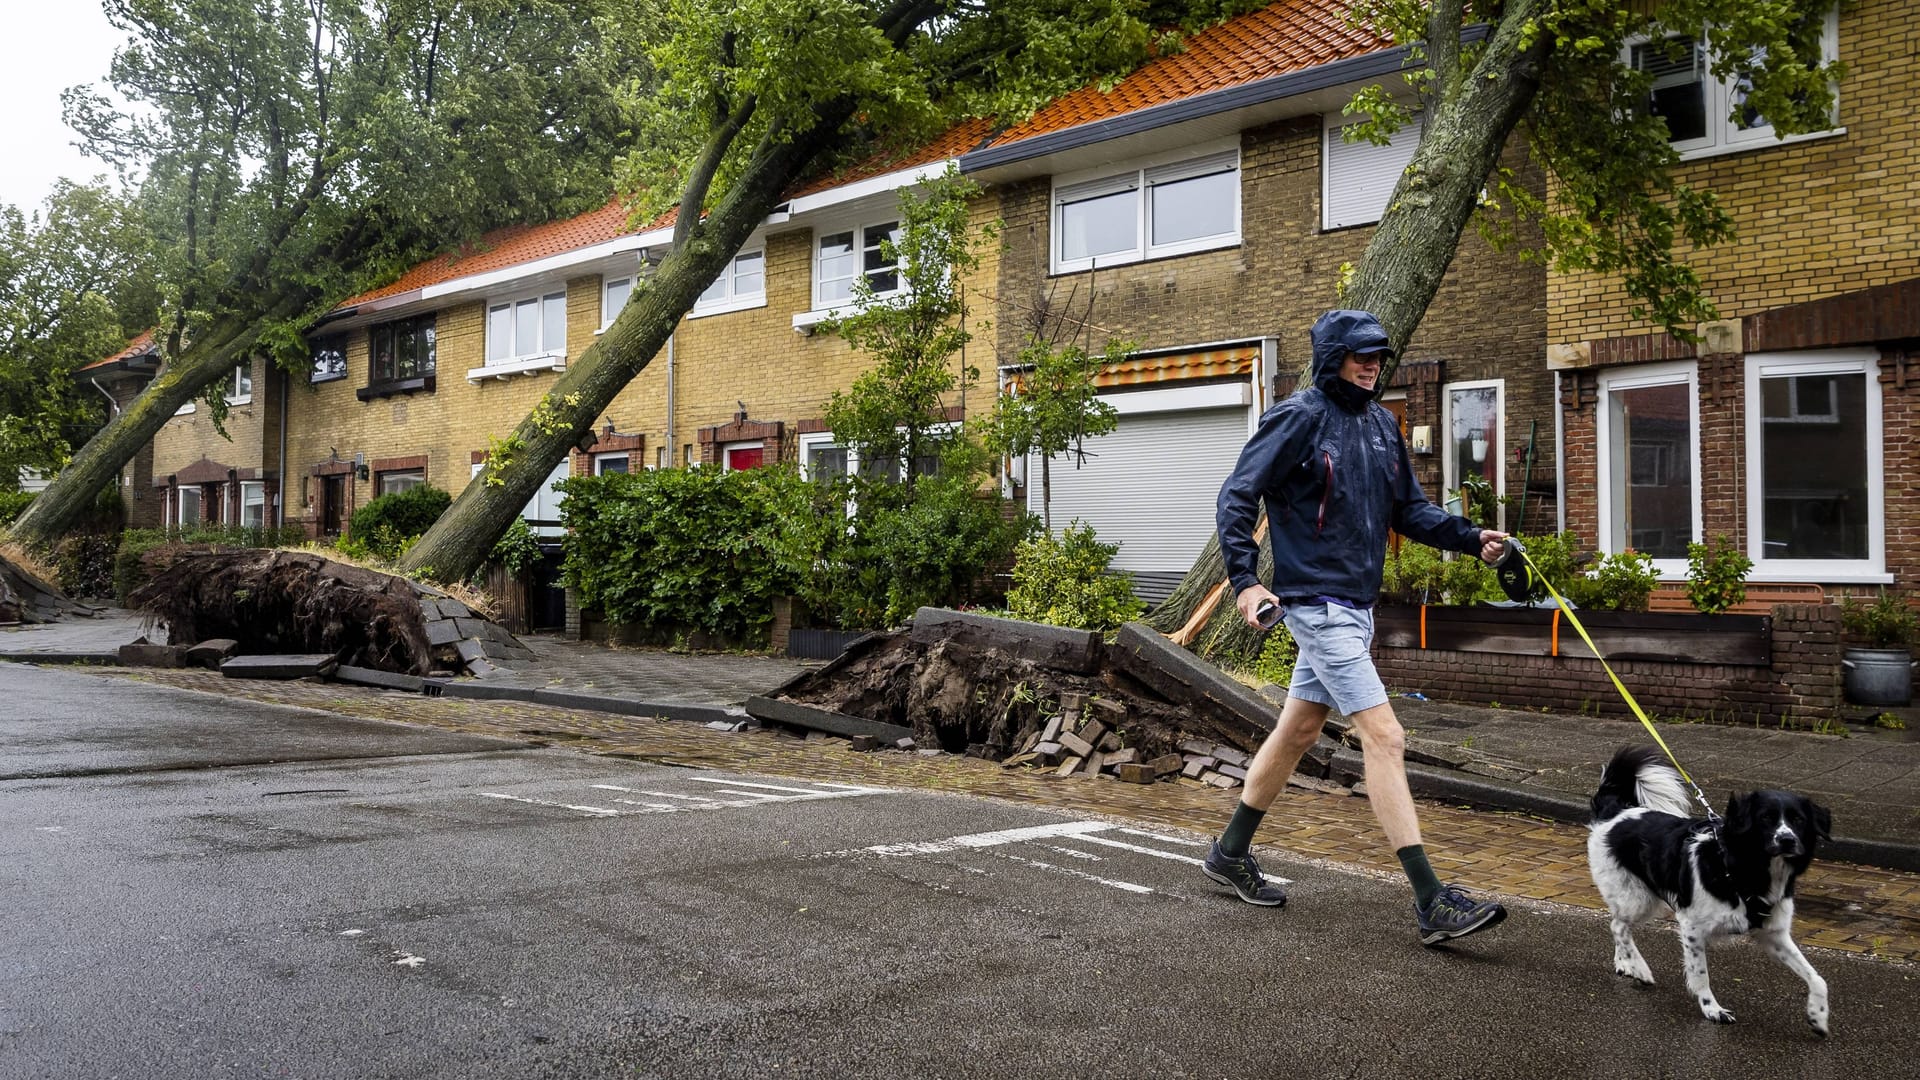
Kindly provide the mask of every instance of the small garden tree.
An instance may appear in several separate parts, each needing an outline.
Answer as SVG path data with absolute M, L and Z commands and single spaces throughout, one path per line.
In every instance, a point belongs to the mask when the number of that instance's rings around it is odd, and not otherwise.
M 1021 350 L 1016 363 L 1023 369 L 1019 380 L 998 397 L 984 436 L 985 445 L 993 452 L 1015 458 L 1039 454 L 1044 527 L 1051 533 L 1051 461 L 1059 455 L 1070 454 L 1077 469 L 1085 460 L 1085 440 L 1113 432 L 1117 426 L 1117 410 L 1099 399 L 1094 379 L 1102 366 L 1122 361 L 1134 350 L 1132 342 L 1110 341 L 1102 353 L 1091 353 L 1075 342 L 1061 347 L 1035 334 Z

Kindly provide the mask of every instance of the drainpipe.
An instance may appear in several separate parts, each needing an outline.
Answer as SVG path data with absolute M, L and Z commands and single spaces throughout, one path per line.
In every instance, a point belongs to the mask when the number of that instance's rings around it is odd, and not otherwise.
M 276 465 L 278 478 L 275 500 L 275 529 L 285 529 L 284 513 L 288 475 L 285 465 L 287 453 L 287 438 L 288 399 L 290 395 L 290 373 L 283 368 L 280 373 L 282 386 L 280 395 L 279 410 L 280 416 L 278 457 Z
M 668 464 L 678 465 L 679 449 L 676 440 L 675 413 L 675 342 L 677 333 L 670 333 L 666 346 L 666 414 L 665 441 Z
M 1556 486 L 1557 532 L 1566 532 L 1566 509 L 1565 504 L 1566 486 L 1564 410 L 1561 404 L 1561 372 L 1557 369 L 1553 373 L 1553 398 L 1555 414 Z
M 99 383 L 96 378 L 89 378 L 90 383 L 107 398 L 110 404 L 110 417 L 119 415 L 122 410 L 114 396 Z

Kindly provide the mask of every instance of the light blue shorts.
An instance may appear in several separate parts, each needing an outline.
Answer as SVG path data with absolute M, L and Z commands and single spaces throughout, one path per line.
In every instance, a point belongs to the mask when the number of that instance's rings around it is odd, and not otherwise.
M 1372 662 L 1370 646 L 1374 631 L 1373 612 L 1330 603 L 1307 603 L 1287 606 L 1283 618 L 1297 645 L 1297 657 L 1288 696 L 1332 707 L 1347 716 L 1388 702 L 1388 696 Z

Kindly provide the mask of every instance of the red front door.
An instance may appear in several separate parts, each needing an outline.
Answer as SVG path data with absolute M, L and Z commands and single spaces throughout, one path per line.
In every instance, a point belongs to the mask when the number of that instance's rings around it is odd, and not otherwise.
M 726 453 L 726 466 L 728 470 L 742 470 L 760 467 L 765 452 L 763 447 L 747 447 L 745 448 L 729 448 Z

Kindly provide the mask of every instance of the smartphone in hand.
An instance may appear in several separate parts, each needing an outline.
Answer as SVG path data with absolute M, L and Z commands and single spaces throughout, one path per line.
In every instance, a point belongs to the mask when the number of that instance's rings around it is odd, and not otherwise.
M 1259 626 L 1265 630 L 1271 630 L 1280 623 L 1285 609 L 1271 598 L 1263 601 L 1256 607 L 1255 618 Z

